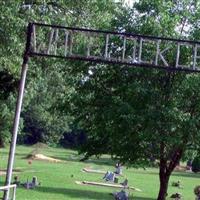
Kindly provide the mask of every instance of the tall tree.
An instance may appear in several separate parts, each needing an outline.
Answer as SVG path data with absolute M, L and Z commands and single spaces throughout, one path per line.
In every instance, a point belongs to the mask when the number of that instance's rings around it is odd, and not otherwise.
M 81 152 L 85 153 L 86 158 L 92 155 L 99 155 L 105 153 L 109 153 L 115 158 L 125 163 L 134 164 L 143 164 L 149 161 L 152 157 L 159 160 L 159 166 L 160 188 L 157 200 L 166 200 L 169 179 L 171 174 L 185 152 L 190 147 L 199 144 L 199 120 L 200 106 L 199 102 L 200 98 L 199 91 L 200 78 L 196 75 L 172 72 L 165 72 L 156 70 L 129 68 L 122 66 L 89 65 L 85 71 L 79 71 L 85 79 L 80 80 L 76 85 L 76 91 L 70 100 L 72 106 L 72 111 L 80 125 L 88 134 L 88 143 L 82 147 Z M 194 39 L 198 36 L 194 21 L 198 17 L 199 4 L 196 2 L 182 1 L 182 3 L 175 1 L 141 1 L 135 4 L 133 8 L 129 9 L 124 8 L 124 12 L 119 14 L 112 24 L 116 30 L 159 36 L 169 36 Z M 186 49 L 181 58 L 184 62 L 188 57 L 188 52 Z M 167 59 L 172 61 L 174 56 L 173 52 L 168 52 Z

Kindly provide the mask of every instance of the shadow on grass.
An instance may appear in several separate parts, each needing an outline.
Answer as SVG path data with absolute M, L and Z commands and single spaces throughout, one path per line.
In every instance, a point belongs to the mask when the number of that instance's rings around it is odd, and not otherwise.
M 61 194 L 66 195 L 69 197 L 74 198 L 91 199 L 102 200 L 102 199 L 106 200 L 113 199 L 111 198 L 112 196 L 107 193 L 99 192 L 87 190 L 71 189 L 63 188 L 45 187 L 40 187 L 36 189 L 38 190 L 36 191 L 47 193 Z
M 40 187 L 36 189 L 38 190 L 36 191 L 47 193 L 61 194 L 66 195 L 69 197 L 74 198 L 86 199 L 105 200 L 109 200 L 113 199 L 113 198 L 112 194 L 101 192 L 88 190 L 72 189 L 62 188 L 44 187 Z M 156 200 L 152 198 L 140 197 L 134 196 L 136 197 L 132 197 L 136 200 Z
M 185 172 L 175 172 L 171 175 L 174 176 L 184 177 L 193 178 L 200 178 L 200 174 L 199 173 Z
M 159 175 L 159 172 L 149 171 L 148 169 L 146 170 L 135 170 L 131 173 L 138 174 L 140 174 L 145 175 L 143 174 L 153 175 L 157 175 L 155 176 Z
M 156 200 L 152 198 L 141 197 L 133 196 L 133 199 L 136 200 Z
M 181 177 L 196 178 L 200 178 L 200 173 L 184 172 L 180 172 L 174 171 L 171 176 L 172 177 Z M 136 174 L 140 174 L 144 175 L 145 174 L 154 175 L 158 176 L 159 174 L 159 172 L 157 172 L 145 170 L 141 171 L 143 170 L 138 170 L 137 172 L 136 170 L 132 173 Z
M 101 159 L 95 158 L 90 158 L 89 160 L 81 161 L 80 161 L 82 157 L 80 156 L 71 157 L 69 156 L 66 158 L 61 157 L 57 156 L 52 156 L 52 158 L 58 159 L 70 162 L 80 162 L 90 164 L 90 163 L 93 164 L 100 165 L 115 166 L 116 162 L 117 161 L 115 161 L 110 158 L 99 158 Z

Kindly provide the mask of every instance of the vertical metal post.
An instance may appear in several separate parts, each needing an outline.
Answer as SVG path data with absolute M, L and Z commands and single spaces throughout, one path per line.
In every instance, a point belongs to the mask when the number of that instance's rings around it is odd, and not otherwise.
M 123 42 L 123 48 L 122 57 L 122 61 L 124 61 L 126 52 L 126 37 L 124 37 Z
M 73 33 L 75 32 L 71 31 L 70 30 L 70 35 L 69 39 L 70 37 L 69 44 L 69 55 L 72 55 L 73 45 Z
M 33 51 L 36 52 L 37 52 L 37 46 L 36 33 L 36 28 L 34 24 L 32 27 L 32 29 L 33 37 L 32 35 L 33 41 Z
M 140 64 L 142 61 L 142 50 L 143 40 L 144 39 L 140 38 L 139 49 L 139 53 L 138 60 Z
M 65 45 L 64 52 L 64 56 L 67 56 L 68 50 L 68 44 L 69 40 L 68 42 L 69 34 L 69 32 L 65 30 Z
M 177 46 L 177 52 L 176 59 L 176 63 L 175 67 L 177 68 L 179 66 L 179 62 L 180 52 L 180 43 L 178 43 Z
M 136 39 L 134 39 L 134 43 L 132 55 L 132 62 L 135 62 L 136 60 L 136 53 L 137 43 Z
M 108 48 L 109 38 L 109 34 L 106 34 L 106 38 L 105 51 L 105 56 L 104 54 L 105 58 L 108 58 Z
M 48 46 L 47 50 L 47 54 L 49 54 L 51 50 L 53 38 L 55 30 L 53 28 L 50 33 Z
M 6 183 L 7 186 L 11 184 L 13 167 L 14 161 L 15 152 L 17 139 L 17 136 L 19 124 L 21 110 L 23 97 L 25 85 L 26 76 L 27 72 L 27 63 L 23 63 L 22 67 L 21 78 L 20 82 L 19 91 L 16 108 L 14 121 L 12 133 L 12 138 L 10 146 L 10 150 L 8 164 L 7 168 Z M 4 200 L 8 200 L 9 196 L 9 192 L 10 188 L 4 192 Z
M 57 45 L 58 39 L 59 29 L 56 29 L 55 34 L 55 42 L 54 51 L 54 55 L 58 54 L 57 53 Z
M 31 42 L 32 26 L 34 25 L 30 24 L 29 24 L 27 32 L 27 38 L 26 49 L 24 54 L 23 65 L 22 63 L 21 77 L 20 82 L 18 95 L 15 114 L 13 125 L 11 142 L 7 168 L 6 180 L 5 184 L 6 186 L 10 186 L 12 180 L 12 176 L 14 161 L 16 146 L 18 130 L 20 117 L 21 110 L 23 98 L 24 91 L 26 78 L 28 65 L 29 54 Z M 9 189 L 4 191 L 4 195 L 3 200 L 9 200 L 10 187 Z
M 11 200 L 16 200 L 16 185 L 13 189 L 13 199 Z

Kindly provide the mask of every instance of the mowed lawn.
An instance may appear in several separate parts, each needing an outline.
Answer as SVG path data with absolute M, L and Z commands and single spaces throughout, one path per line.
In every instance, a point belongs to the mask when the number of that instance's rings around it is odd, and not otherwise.
M 41 185 L 33 190 L 27 190 L 22 187 L 18 187 L 17 192 L 17 200 L 71 200 L 69 199 L 78 200 L 105 200 L 114 199 L 110 193 L 121 190 L 119 189 L 92 186 L 86 186 L 78 185 L 74 182 L 77 180 L 84 181 L 82 180 L 103 182 L 101 174 L 90 174 L 82 172 L 81 169 L 85 167 L 91 167 L 97 169 L 114 171 L 114 163 L 107 155 L 100 159 L 93 158 L 85 162 L 79 162 L 80 157 L 78 155 L 76 151 L 68 150 L 60 148 L 43 148 L 39 149 L 39 153 L 66 161 L 65 163 L 52 163 L 44 161 L 33 161 L 31 165 L 28 162 L 27 155 L 33 151 L 34 147 L 17 146 L 15 168 L 20 170 L 19 177 L 21 182 L 26 182 L 27 178 L 30 182 L 33 176 L 37 176 Z M 129 181 L 129 185 L 142 189 L 142 192 L 132 192 L 132 199 L 139 200 L 152 200 L 156 199 L 159 187 L 158 169 L 149 168 L 145 170 L 143 169 L 124 168 L 123 173 L 125 177 L 127 177 Z M 184 172 L 174 172 L 170 180 L 169 191 L 168 190 L 169 195 L 176 192 L 181 192 L 185 200 L 190 200 L 194 199 L 193 188 L 200 183 L 200 174 L 196 174 Z M 0 149 L 0 170 L 5 169 L 7 163 L 8 149 Z M 171 186 L 171 182 L 180 180 L 183 186 L 183 189 L 179 189 Z M 0 184 L 3 185 L 6 176 L 0 176 Z M 122 177 L 119 181 L 123 181 Z

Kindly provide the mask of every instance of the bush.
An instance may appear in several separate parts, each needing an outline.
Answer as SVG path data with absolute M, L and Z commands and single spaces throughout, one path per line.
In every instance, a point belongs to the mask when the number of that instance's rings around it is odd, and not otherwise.
M 60 141 L 60 143 L 63 147 L 67 148 L 71 148 L 75 149 L 79 148 L 79 147 L 87 142 L 87 137 L 85 132 L 81 130 L 72 130 L 72 132 L 64 133 L 63 137 Z
M 200 171 L 200 157 L 195 157 L 192 163 L 192 171 L 196 173 Z

